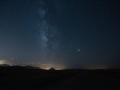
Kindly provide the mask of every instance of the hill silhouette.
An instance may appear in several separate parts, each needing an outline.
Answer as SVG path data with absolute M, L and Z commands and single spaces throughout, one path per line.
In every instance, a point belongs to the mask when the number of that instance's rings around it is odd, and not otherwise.
M 89 89 L 96 90 L 120 90 L 119 82 L 120 80 L 120 70 L 115 69 L 103 70 L 84 70 L 80 69 L 62 70 L 56 71 L 58 70 L 53 70 L 53 68 L 52 68 L 49 70 L 43 70 L 36 67 L 28 66 L 15 66 L 3 65 L 1 66 L 0 67 L 0 90 L 91 90 Z

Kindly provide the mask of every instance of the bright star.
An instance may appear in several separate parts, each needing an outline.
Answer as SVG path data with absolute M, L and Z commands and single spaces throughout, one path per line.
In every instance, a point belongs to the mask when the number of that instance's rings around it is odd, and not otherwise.
M 77 48 L 77 52 L 80 52 L 82 50 L 78 49 Z

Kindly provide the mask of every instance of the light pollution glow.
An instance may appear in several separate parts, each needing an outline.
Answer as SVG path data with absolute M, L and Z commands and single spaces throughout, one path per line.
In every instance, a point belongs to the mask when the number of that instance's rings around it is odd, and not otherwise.
M 41 64 L 37 66 L 41 68 L 41 69 L 50 70 L 52 68 L 54 68 L 56 70 L 61 70 L 65 69 L 65 66 L 61 64 Z
M 40 69 L 49 70 L 52 68 L 54 68 L 56 70 L 63 70 L 67 68 L 64 64 L 55 64 L 51 63 L 53 64 L 49 63 L 44 63 L 46 64 L 32 64 L 31 66 L 39 67 Z M 110 67 L 103 65 L 85 65 L 80 67 L 83 69 L 95 70 L 98 69 L 106 69 L 110 68 Z M 0 61 L 0 65 L 5 65 L 3 64 L 11 65 L 18 65 L 16 64 L 15 63 L 14 61 L 14 63 L 7 60 L 5 59 L 1 59 Z
M 35 65 L 37 64 L 32 64 L 31 66 L 39 67 L 41 69 L 48 70 L 52 68 L 54 68 L 56 70 L 62 70 L 66 68 L 65 65 L 61 64 L 52 64 L 46 63 L 48 64 L 39 64 Z M 20 64 L 15 64 L 15 61 L 14 63 L 9 61 L 5 59 L 1 59 L 0 61 L 0 65 L 5 65 L 3 64 L 12 65 L 18 65 Z
M 12 63 L 7 60 L 2 59 L 1 61 L 0 59 L 0 65 L 2 65 L 6 64 L 11 65 Z

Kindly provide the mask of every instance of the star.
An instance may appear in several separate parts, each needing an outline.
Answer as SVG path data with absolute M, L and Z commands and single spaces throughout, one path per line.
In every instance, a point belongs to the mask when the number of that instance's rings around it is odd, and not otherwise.
M 82 50 L 78 49 L 77 48 L 77 52 L 80 52 Z

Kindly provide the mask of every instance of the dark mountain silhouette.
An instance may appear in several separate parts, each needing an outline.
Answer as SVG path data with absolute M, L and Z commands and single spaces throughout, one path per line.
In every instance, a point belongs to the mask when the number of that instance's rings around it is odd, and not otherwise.
M 55 69 L 53 67 L 49 69 L 51 71 L 55 71 Z
M 3 65 L 1 66 L 0 67 L 0 90 L 91 90 L 120 90 L 119 82 L 120 80 L 120 70 L 115 69 L 101 70 L 85 70 L 79 69 L 63 70 L 56 70 L 53 68 L 52 68 L 49 70 L 43 70 L 36 67 L 28 66 L 15 66 Z

